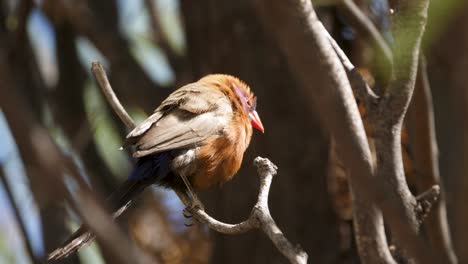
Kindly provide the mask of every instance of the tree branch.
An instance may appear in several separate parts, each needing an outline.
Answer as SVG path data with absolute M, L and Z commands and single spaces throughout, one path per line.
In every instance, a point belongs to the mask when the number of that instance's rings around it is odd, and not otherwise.
M 386 113 L 390 113 L 394 117 L 389 121 L 395 124 L 402 122 L 412 96 L 414 89 L 420 53 L 420 44 L 424 32 L 427 19 L 427 13 L 429 4 L 429 0 L 425 0 L 403 1 L 396 1 L 395 9 L 395 13 L 392 17 L 392 32 L 394 39 L 393 47 L 394 67 L 391 81 L 385 92 L 386 102 L 382 104 L 382 108 Z
M 129 130 L 132 130 L 136 125 L 133 120 L 125 110 L 115 94 L 110 84 L 102 65 L 98 62 L 92 62 L 91 70 L 100 88 L 108 102 L 114 111 Z

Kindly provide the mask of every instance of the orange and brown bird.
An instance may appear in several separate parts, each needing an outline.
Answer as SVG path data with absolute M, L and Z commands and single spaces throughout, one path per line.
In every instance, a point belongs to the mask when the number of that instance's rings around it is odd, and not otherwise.
M 151 115 L 128 134 L 124 146 L 135 146 L 134 157 L 138 159 L 134 169 L 126 181 L 110 196 L 108 200 L 116 214 L 120 215 L 141 192 L 147 187 L 154 184 L 171 188 L 179 192 L 189 193 L 192 188 L 196 190 L 202 190 L 225 182 L 231 179 L 240 168 L 244 153 L 249 145 L 254 127 L 264 133 L 263 125 L 256 111 L 256 98 L 248 85 L 235 77 L 223 74 L 212 74 L 204 77 L 198 81 L 184 86 L 173 92 Z M 77 251 L 93 241 L 94 237 L 83 225 L 61 247 L 50 254 L 48 259 L 57 259 L 65 257 Z

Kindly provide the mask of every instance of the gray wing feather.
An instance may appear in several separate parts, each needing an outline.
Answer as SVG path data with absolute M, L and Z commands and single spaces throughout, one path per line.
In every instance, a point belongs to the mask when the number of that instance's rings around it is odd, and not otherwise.
M 155 123 L 163 116 L 163 113 L 161 112 L 156 112 L 153 114 L 138 125 L 126 136 L 127 139 L 140 136 L 144 133 Z
M 221 116 L 216 116 L 214 112 L 209 112 L 197 115 L 190 118 L 182 117 L 187 114 L 180 110 L 176 110 L 162 118 L 154 125 L 142 136 L 138 140 L 136 143 L 137 150 L 133 155 L 135 157 L 139 157 L 168 150 L 177 149 L 192 145 L 198 144 L 211 136 L 216 136 L 221 134 L 225 126 L 226 122 L 223 122 L 225 118 Z
M 173 149 L 178 149 L 193 145 L 199 144 L 203 141 L 212 136 L 217 136 L 221 134 L 232 117 L 232 106 L 227 96 L 217 89 L 211 87 L 207 87 L 198 83 L 192 83 L 181 88 L 175 91 L 165 100 L 161 104 L 154 113 L 127 135 L 125 146 L 135 144 L 136 150 L 133 156 L 138 157 Z

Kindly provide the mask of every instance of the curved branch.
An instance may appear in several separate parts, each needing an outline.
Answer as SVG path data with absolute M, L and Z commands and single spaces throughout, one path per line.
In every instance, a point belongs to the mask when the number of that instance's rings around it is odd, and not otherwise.
M 254 164 L 257 168 L 260 179 L 260 188 L 257 201 L 251 212 L 250 217 L 246 220 L 238 224 L 233 225 L 223 223 L 209 216 L 204 210 L 196 208 L 190 211 L 196 218 L 196 219 L 205 224 L 212 229 L 221 233 L 228 234 L 235 234 L 244 233 L 253 229 L 261 228 L 266 235 L 267 235 L 277 248 L 291 263 L 307 263 L 308 258 L 307 253 L 302 250 L 300 246 L 294 246 L 284 235 L 275 222 L 270 213 L 268 205 L 268 197 L 271 184 L 273 177 L 277 172 L 277 168 L 269 159 L 258 157 L 254 159 Z
M 125 110 L 115 94 L 110 84 L 106 74 L 101 63 L 97 62 L 92 62 L 91 70 L 98 84 L 106 98 L 108 102 L 114 111 L 129 130 L 132 130 L 136 125 L 133 120 Z

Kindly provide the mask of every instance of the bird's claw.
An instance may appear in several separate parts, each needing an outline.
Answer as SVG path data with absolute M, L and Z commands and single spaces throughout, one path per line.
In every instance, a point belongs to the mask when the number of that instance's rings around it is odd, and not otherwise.
M 194 195 L 193 197 L 192 195 L 192 198 L 190 202 L 190 205 L 188 206 L 191 210 L 192 211 L 196 209 L 204 210 L 204 207 L 202 203 L 198 198 L 198 197 Z
M 192 218 L 193 216 L 193 215 L 190 211 L 188 207 L 186 208 L 184 208 L 182 213 L 184 217 L 188 219 L 188 218 Z
M 198 209 L 204 211 L 204 207 L 202 203 L 198 202 L 195 202 L 193 203 L 189 206 L 192 211 L 193 209 L 193 211 Z

